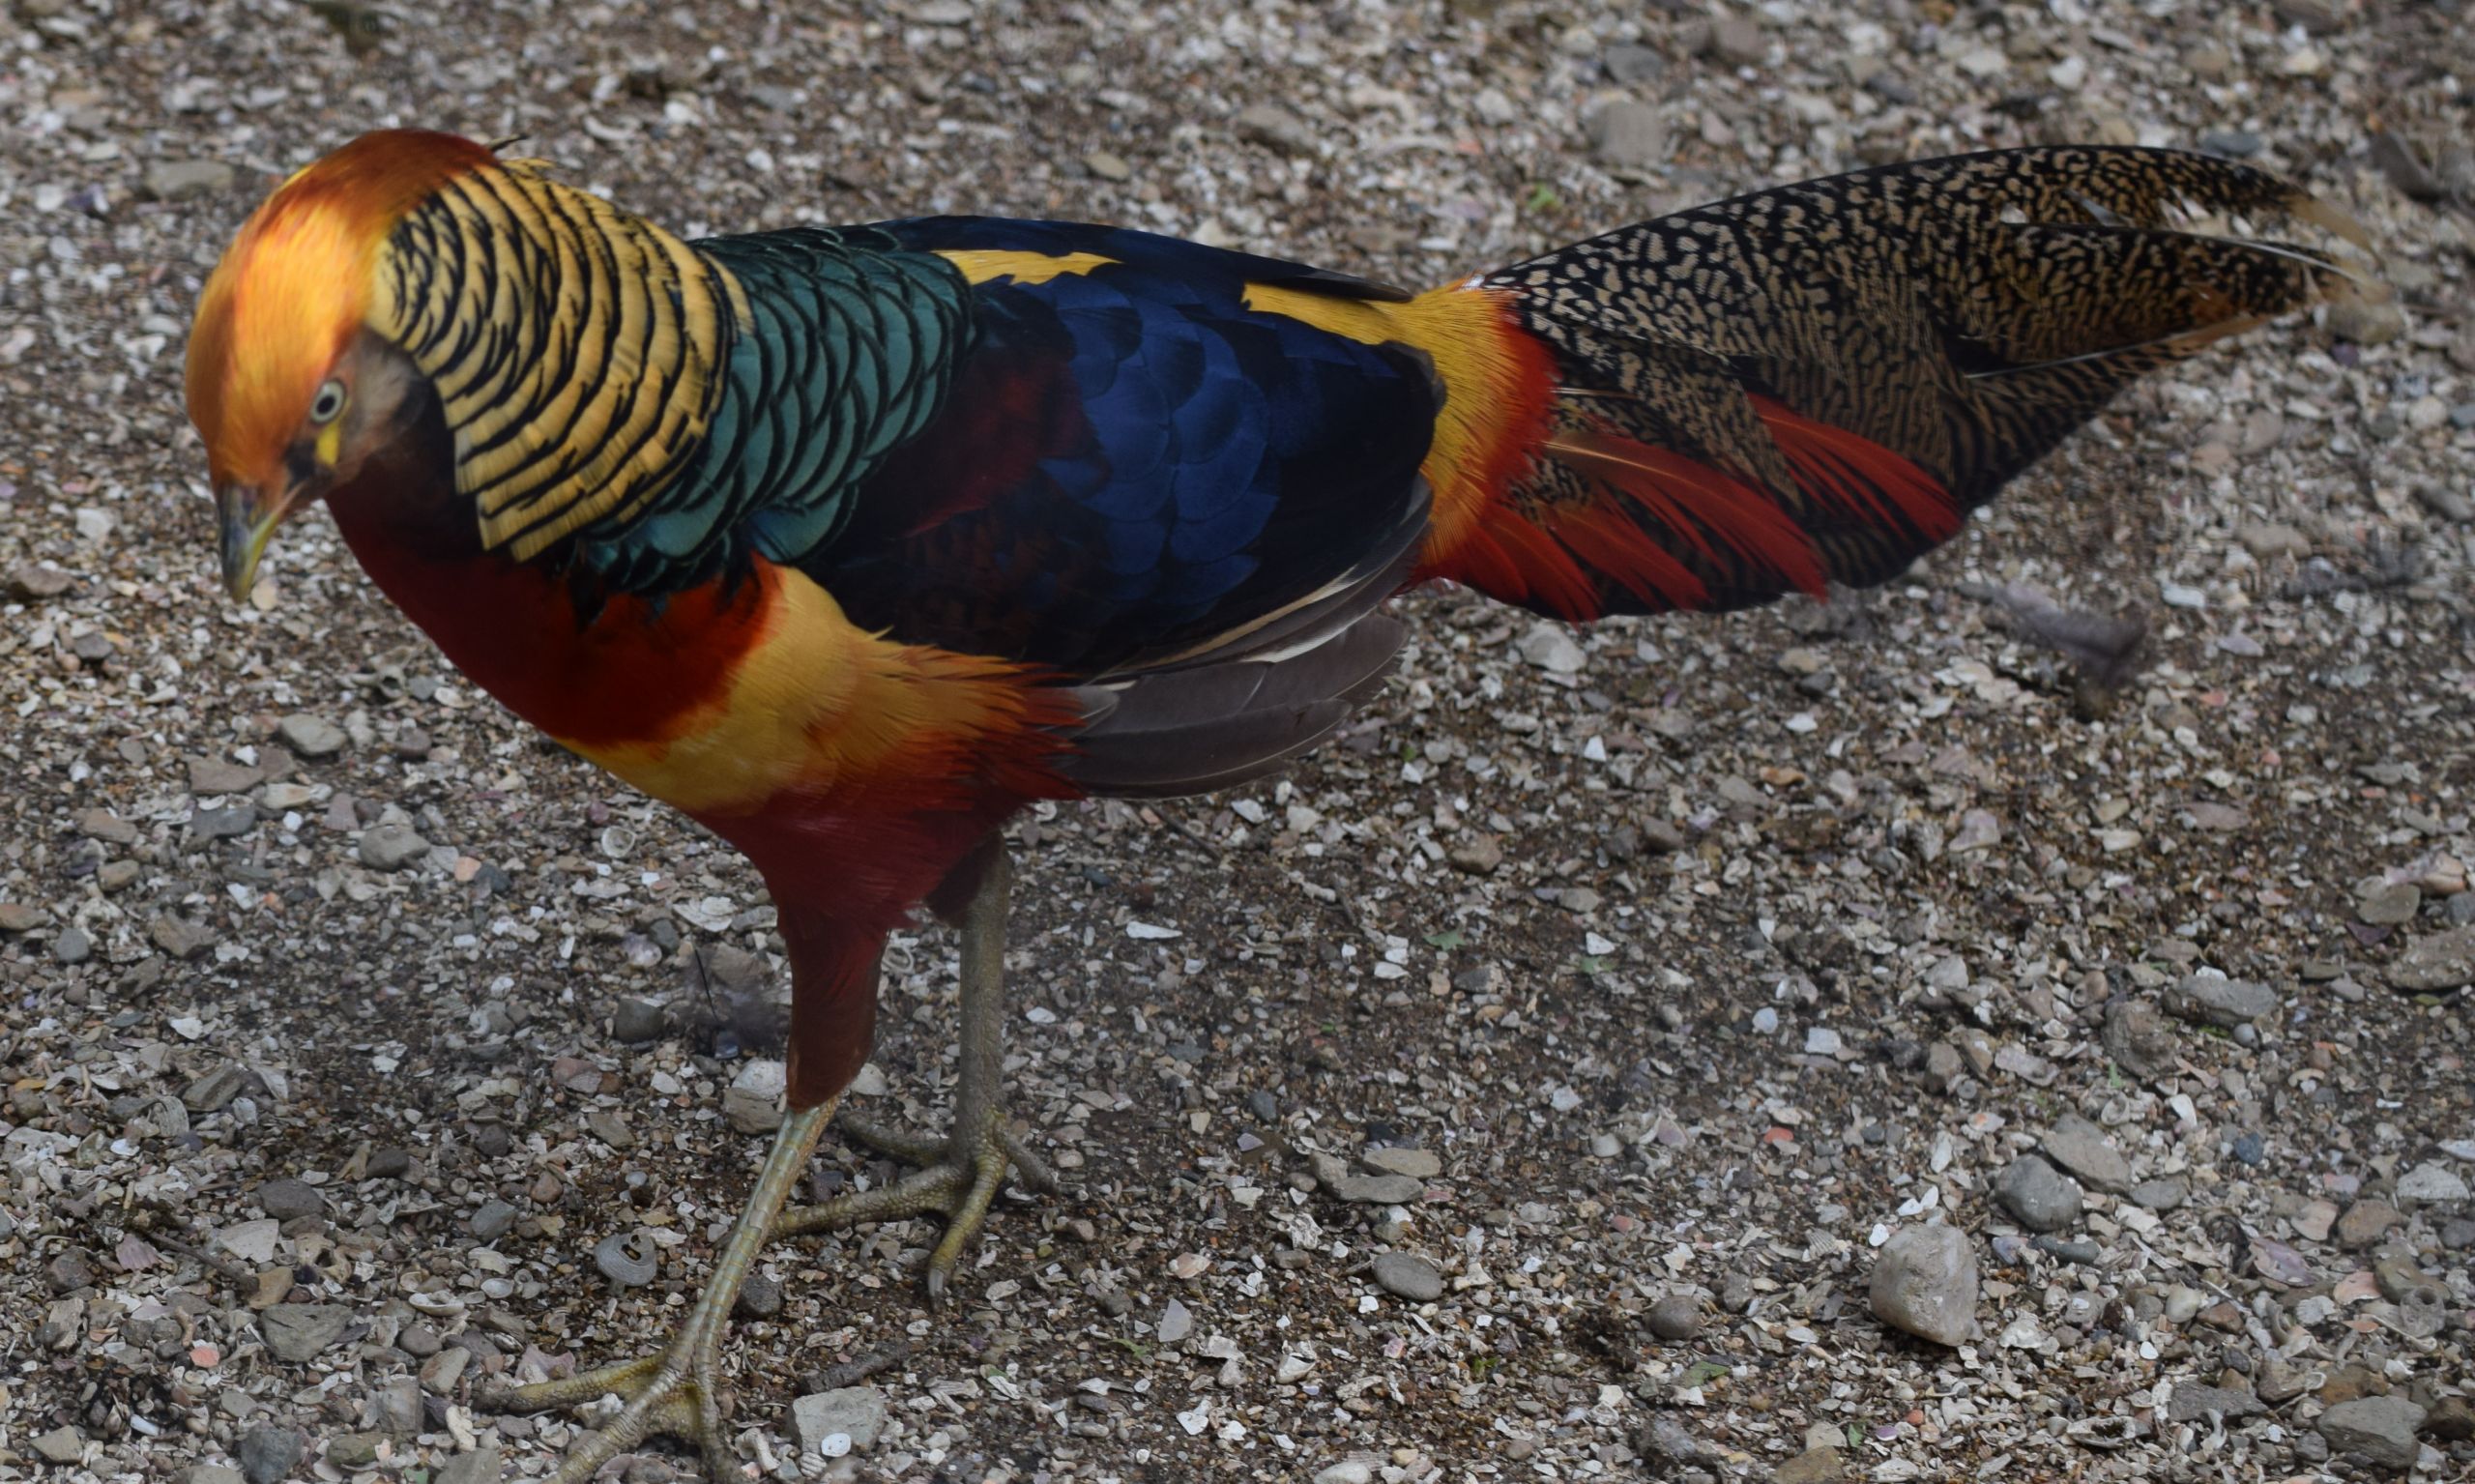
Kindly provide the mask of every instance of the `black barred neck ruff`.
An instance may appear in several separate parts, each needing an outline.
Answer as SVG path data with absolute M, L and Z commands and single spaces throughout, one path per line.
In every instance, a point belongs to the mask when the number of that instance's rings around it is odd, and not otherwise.
M 736 279 L 675 236 L 548 176 L 533 161 L 507 160 L 458 176 L 404 219 L 389 240 L 370 327 L 401 349 L 434 385 L 453 438 L 457 490 L 473 502 L 483 545 L 526 561 L 580 530 L 621 526 L 644 511 L 697 455 L 722 397 L 724 359 L 747 309 Z

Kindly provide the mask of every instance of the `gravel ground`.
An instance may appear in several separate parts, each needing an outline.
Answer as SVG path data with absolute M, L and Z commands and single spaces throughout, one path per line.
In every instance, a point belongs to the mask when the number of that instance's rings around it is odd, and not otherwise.
M 2399 304 L 2275 327 L 2138 392 L 1907 580 L 1820 606 L 1571 632 L 1453 594 L 1416 595 L 1406 679 L 1348 735 L 1276 788 L 1166 806 L 1047 809 L 1019 829 L 1012 1108 L 1075 1189 L 1000 1210 L 955 1311 L 932 1320 L 917 1296 L 926 1222 L 779 1247 L 729 1351 L 751 1469 L 861 1479 L 2293 1479 L 2475 1476 L 2475 1078 L 2469 1071 L 2475 848 L 2475 315 L 2468 306 L 2475 47 L 2459 3 L 1822 4 L 1711 15 L 1680 3 L 862 5 L 454 6 L 13 0 L 0 30 L 0 696 L 10 714 L 0 838 L 0 1477 L 474 1481 L 542 1474 L 591 1414 L 511 1419 L 470 1407 L 482 1377 L 637 1353 L 683 1310 L 755 1166 L 773 975 L 769 910 L 735 857 L 513 724 L 376 597 L 315 515 L 287 532 L 249 608 L 217 591 L 200 455 L 178 404 L 181 337 L 203 272 L 272 178 L 364 127 L 414 123 L 509 136 L 658 219 L 699 230 L 959 209 L 1117 219 L 1423 283 L 1706 196 L 1878 160 L 2052 138 L 2208 145 L 2284 170 L 2363 216 L 2386 249 Z M 863 1105 L 931 1122 L 946 1091 L 954 943 L 939 930 L 901 945 Z M 2142 671 L 2108 688 L 2034 639 L 2037 597 L 2146 624 Z M 830 1138 L 821 1189 L 893 1173 Z M 644 1484 L 686 1467 L 663 1452 L 608 1475 Z

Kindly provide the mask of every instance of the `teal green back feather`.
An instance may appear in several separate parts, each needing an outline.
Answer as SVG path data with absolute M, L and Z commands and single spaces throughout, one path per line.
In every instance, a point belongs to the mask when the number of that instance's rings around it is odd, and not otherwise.
M 733 330 L 723 366 L 724 388 L 702 451 L 652 509 L 626 522 L 579 532 L 578 555 L 614 586 L 630 591 L 663 591 L 702 579 L 718 566 L 751 553 L 787 565 L 825 545 L 849 519 L 855 493 L 892 450 L 917 435 L 937 412 L 972 335 L 969 284 L 959 271 L 935 254 L 902 250 L 890 237 L 871 229 L 801 229 L 695 242 L 694 250 L 739 282 L 750 321 Z

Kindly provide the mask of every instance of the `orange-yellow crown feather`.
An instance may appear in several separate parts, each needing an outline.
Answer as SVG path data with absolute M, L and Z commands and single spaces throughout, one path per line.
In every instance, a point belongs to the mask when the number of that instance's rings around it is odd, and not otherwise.
M 493 161 L 488 148 L 458 136 L 422 130 L 367 133 L 291 175 L 245 222 L 203 290 L 188 349 L 186 390 L 189 414 L 207 445 L 214 480 L 263 482 L 276 472 L 322 380 L 365 319 L 383 243 L 404 216 L 455 176 Z

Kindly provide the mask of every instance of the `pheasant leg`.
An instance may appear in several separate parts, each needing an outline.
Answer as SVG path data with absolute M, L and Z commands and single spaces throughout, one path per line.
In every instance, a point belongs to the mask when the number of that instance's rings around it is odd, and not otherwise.
M 903 1134 L 847 1115 L 839 1125 L 859 1141 L 921 1167 L 890 1185 L 783 1212 L 773 1229 L 776 1237 L 936 1213 L 946 1227 L 929 1261 L 924 1284 L 931 1302 L 941 1301 L 966 1248 L 976 1236 L 1010 1168 L 1030 1186 L 1052 1193 L 1059 1187 L 1051 1171 L 1004 1127 L 1001 1116 L 1004 951 L 1010 868 L 1002 851 L 991 859 L 963 916 L 959 1057 L 953 1121 L 945 1140 Z
M 591 1402 L 613 1392 L 627 1399 L 623 1411 L 565 1458 L 553 1484 L 586 1484 L 609 1460 L 656 1433 L 688 1439 L 700 1446 L 709 1475 L 716 1481 L 739 1476 L 740 1463 L 728 1446 L 720 1407 L 718 1347 L 734 1304 L 761 1251 L 775 1234 L 774 1223 L 834 1113 L 838 1097 L 787 1116 L 753 1190 L 687 1320 L 661 1353 L 565 1378 L 528 1385 L 486 1387 L 478 1400 L 490 1410 L 529 1411 Z

